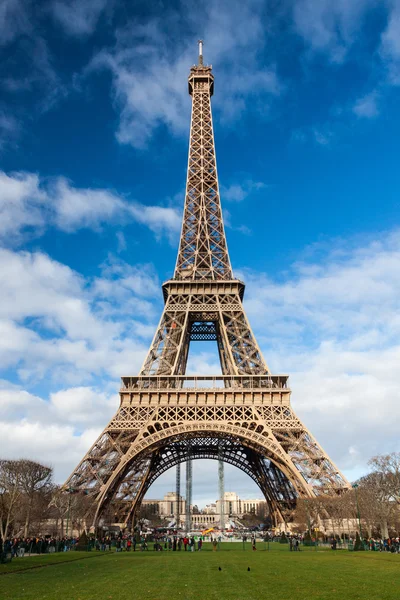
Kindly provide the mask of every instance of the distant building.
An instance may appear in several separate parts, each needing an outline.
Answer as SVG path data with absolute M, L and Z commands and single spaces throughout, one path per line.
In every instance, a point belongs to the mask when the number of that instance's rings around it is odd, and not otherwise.
M 146 512 L 150 515 L 152 514 L 157 515 L 168 523 L 176 519 L 178 495 L 174 492 L 168 492 L 162 500 L 150 499 L 144 499 L 142 503 L 142 508 L 147 510 Z M 184 527 L 186 510 L 186 502 L 183 496 L 179 496 L 179 501 L 180 505 L 179 507 L 180 521 L 179 526 Z M 192 506 L 191 511 L 192 513 Z
M 225 492 L 224 497 L 224 513 L 226 526 L 229 527 L 230 522 L 242 519 L 244 514 L 259 514 L 266 511 L 266 501 L 263 499 L 242 499 L 234 492 Z M 176 516 L 176 510 L 177 496 L 175 492 L 170 492 L 166 494 L 162 500 L 150 499 L 145 499 L 142 503 L 142 508 L 148 508 L 147 512 L 158 516 L 166 521 L 166 523 L 175 522 Z M 220 519 L 220 500 L 205 506 L 202 510 L 193 512 L 193 506 L 189 507 L 192 515 L 192 520 L 193 528 L 198 529 L 204 529 L 219 525 Z M 179 526 L 183 528 L 185 524 L 186 506 L 186 501 L 181 495 L 179 500 L 180 504 L 179 512 L 180 512 Z

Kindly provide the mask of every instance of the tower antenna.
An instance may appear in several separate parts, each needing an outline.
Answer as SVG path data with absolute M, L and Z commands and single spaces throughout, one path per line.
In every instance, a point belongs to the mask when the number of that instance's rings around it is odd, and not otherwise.
M 199 66 L 203 66 L 203 40 L 198 40 L 199 54 L 198 64 Z

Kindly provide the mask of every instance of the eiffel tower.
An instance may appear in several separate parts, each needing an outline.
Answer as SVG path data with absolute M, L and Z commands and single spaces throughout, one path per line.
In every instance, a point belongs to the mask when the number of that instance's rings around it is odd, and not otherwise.
M 297 497 L 310 498 L 323 494 L 338 494 L 351 486 L 292 410 L 287 375 L 273 375 L 265 362 L 243 308 L 244 283 L 233 276 L 225 235 L 220 200 L 210 100 L 214 90 L 212 67 L 203 64 L 202 42 L 199 42 L 198 64 L 191 68 L 188 83 L 192 106 L 188 167 L 183 222 L 174 276 L 162 285 L 165 307 L 152 343 L 139 375 L 122 377 L 120 408 L 63 486 L 70 491 L 83 492 L 93 499 L 95 511 L 94 526 L 99 524 L 107 511 L 112 511 L 114 521 L 124 527 L 133 524 L 142 500 L 150 486 L 163 472 L 188 460 L 206 458 L 227 462 L 247 473 L 259 487 L 265 497 L 273 522 L 284 522 L 295 506 Z M 185 376 L 190 343 L 198 340 L 213 340 L 217 342 L 222 374 L 214 376 Z

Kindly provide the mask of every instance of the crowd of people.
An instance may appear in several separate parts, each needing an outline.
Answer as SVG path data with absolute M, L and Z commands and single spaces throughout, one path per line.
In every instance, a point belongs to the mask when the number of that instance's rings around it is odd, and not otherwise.
M 33 554 L 39 554 L 57 552 L 66 552 L 71 550 L 80 549 L 94 550 L 104 552 L 113 550 L 117 552 L 128 551 L 147 551 L 151 549 L 155 551 L 201 551 L 205 540 L 204 535 L 195 535 L 179 534 L 179 532 L 165 533 L 156 532 L 152 534 L 147 533 L 128 535 L 105 535 L 101 537 L 85 537 L 85 542 L 77 537 L 32 537 L 7 539 L 3 542 L 0 537 L 0 553 L 10 554 L 12 558 L 23 557 L 26 553 Z M 371 537 L 363 541 L 364 550 L 395 553 L 400 554 L 400 537 L 381 539 Z M 297 534 L 289 534 L 284 535 L 290 551 L 300 551 L 301 545 L 306 543 L 305 535 Z M 319 543 L 329 544 L 332 550 L 342 547 L 343 540 L 339 540 L 335 537 L 325 536 Z M 212 535 L 207 538 L 211 542 L 213 551 L 217 550 L 222 539 L 221 535 Z M 241 536 L 243 542 L 251 541 L 253 551 L 257 550 L 256 541 L 256 535 L 254 531 L 250 536 L 246 535 Z M 282 536 L 278 537 L 268 533 L 263 536 L 263 541 L 282 541 Z M 355 540 L 351 538 L 344 543 L 354 544 Z
M 365 550 L 396 553 L 400 554 L 400 537 L 394 537 L 381 539 L 372 537 L 363 540 L 363 546 Z M 354 537 L 350 537 L 344 540 L 334 536 L 325 535 L 319 539 L 317 543 L 321 545 L 329 545 L 332 550 L 345 547 L 354 547 L 356 541 Z M 306 544 L 306 536 L 298 534 L 296 535 L 286 534 L 290 551 L 300 550 L 300 544 Z M 310 538 L 313 544 L 317 542 L 314 538 Z M 274 538 L 274 540 L 279 541 L 279 538 Z
M 368 549 L 372 551 L 388 552 L 400 554 L 400 537 L 393 537 L 391 538 L 381 539 L 377 539 L 371 538 L 367 540 Z
M 67 537 L 57 538 L 48 536 L 44 537 L 13 538 L 4 540 L 4 544 L 0 538 L 0 553 L 11 554 L 11 558 L 23 557 L 26 553 L 33 554 L 39 554 L 57 552 L 65 552 L 77 549 L 84 549 L 101 551 L 105 552 L 113 549 L 117 552 L 126 551 L 146 551 L 152 546 L 155 551 L 169 550 L 176 551 L 201 551 L 203 544 L 203 536 L 157 535 L 121 535 L 115 536 L 110 535 L 86 539 L 84 547 L 78 537 Z M 215 542 L 211 537 L 211 543 Z
M 176 551 L 181 551 L 181 550 L 194 552 L 196 550 L 201 551 L 203 544 L 203 536 L 189 536 L 185 535 L 184 537 L 176 535 L 172 536 L 160 536 L 154 540 L 153 547 L 155 551 L 169 550 Z
M 152 548 L 155 551 L 161 551 L 165 550 L 172 551 L 201 551 L 203 544 L 203 536 L 175 535 L 156 534 L 151 536 L 142 535 L 138 537 L 136 536 L 119 536 L 113 540 L 108 537 L 95 540 L 94 546 L 96 550 L 105 551 L 110 550 L 114 544 L 117 552 L 126 551 L 146 551 Z M 216 550 L 217 542 L 217 538 L 211 538 L 211 542 Z
M 23 557 L 26 553 L 35 554 L 39 554 L 65 551 L 72 548 L 78 544 L 78 538 L 66 537 L 58 538 L 47 536 L 45 537 L 30 537 L 24 538 L 20 537 L 7 539 L 3 542 L 0 537 L 0 552 L 11 553 L 11 557 L 14 558 Z

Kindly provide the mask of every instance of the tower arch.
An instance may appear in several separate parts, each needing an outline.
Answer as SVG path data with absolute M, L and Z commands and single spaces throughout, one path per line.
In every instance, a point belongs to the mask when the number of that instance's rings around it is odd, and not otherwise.
M 282 515 L 281 506 L 286 508 L 293 507 L 296 496 L 312 497 L 316 494 L 304 479 L 299 478 L 297 469 L 288 457 L 281 452 L 279 444 L 269 435 L 263 435 L 254 431 L 250 433 L 242 428 L 228 423 L 223 425 L 206 423 L 198 424 L 183 423 L 159 430 L 156 440 L 154 435 L 143 437 L 141 441 L 131 446 L 101 490 L 96 500 L 97 506 L 95 525 L 99 521 L 104 507 L 116 499 L 127 508 L 127 502 L 131 502 L 128 515 L 134 514 L 148 488 L 165 469 L 166 459 L 160 461 L 160 451 L 165 451 L 168 447 L 182 450 L 190 444 L 193 453 L 193 441 L 197 441 L 195 458 L 207 457 L 217 459 L 219 450 L 224 460 L 246 472 L 259 486 L 272 510 Z M 174 456 L 173 464 L 185 462 L 187 453 Z M 278 470 L 281 474 L 278 488 L 272 477 L 272 473 L 276 474 Z M 235 456 L 232 452 L 233 447 L 241 452 L 241 456 Z M 215 449 L 215 440 L 224 442 Z M 128 523 L 129 517 L 124 516 L 124 522 Z

